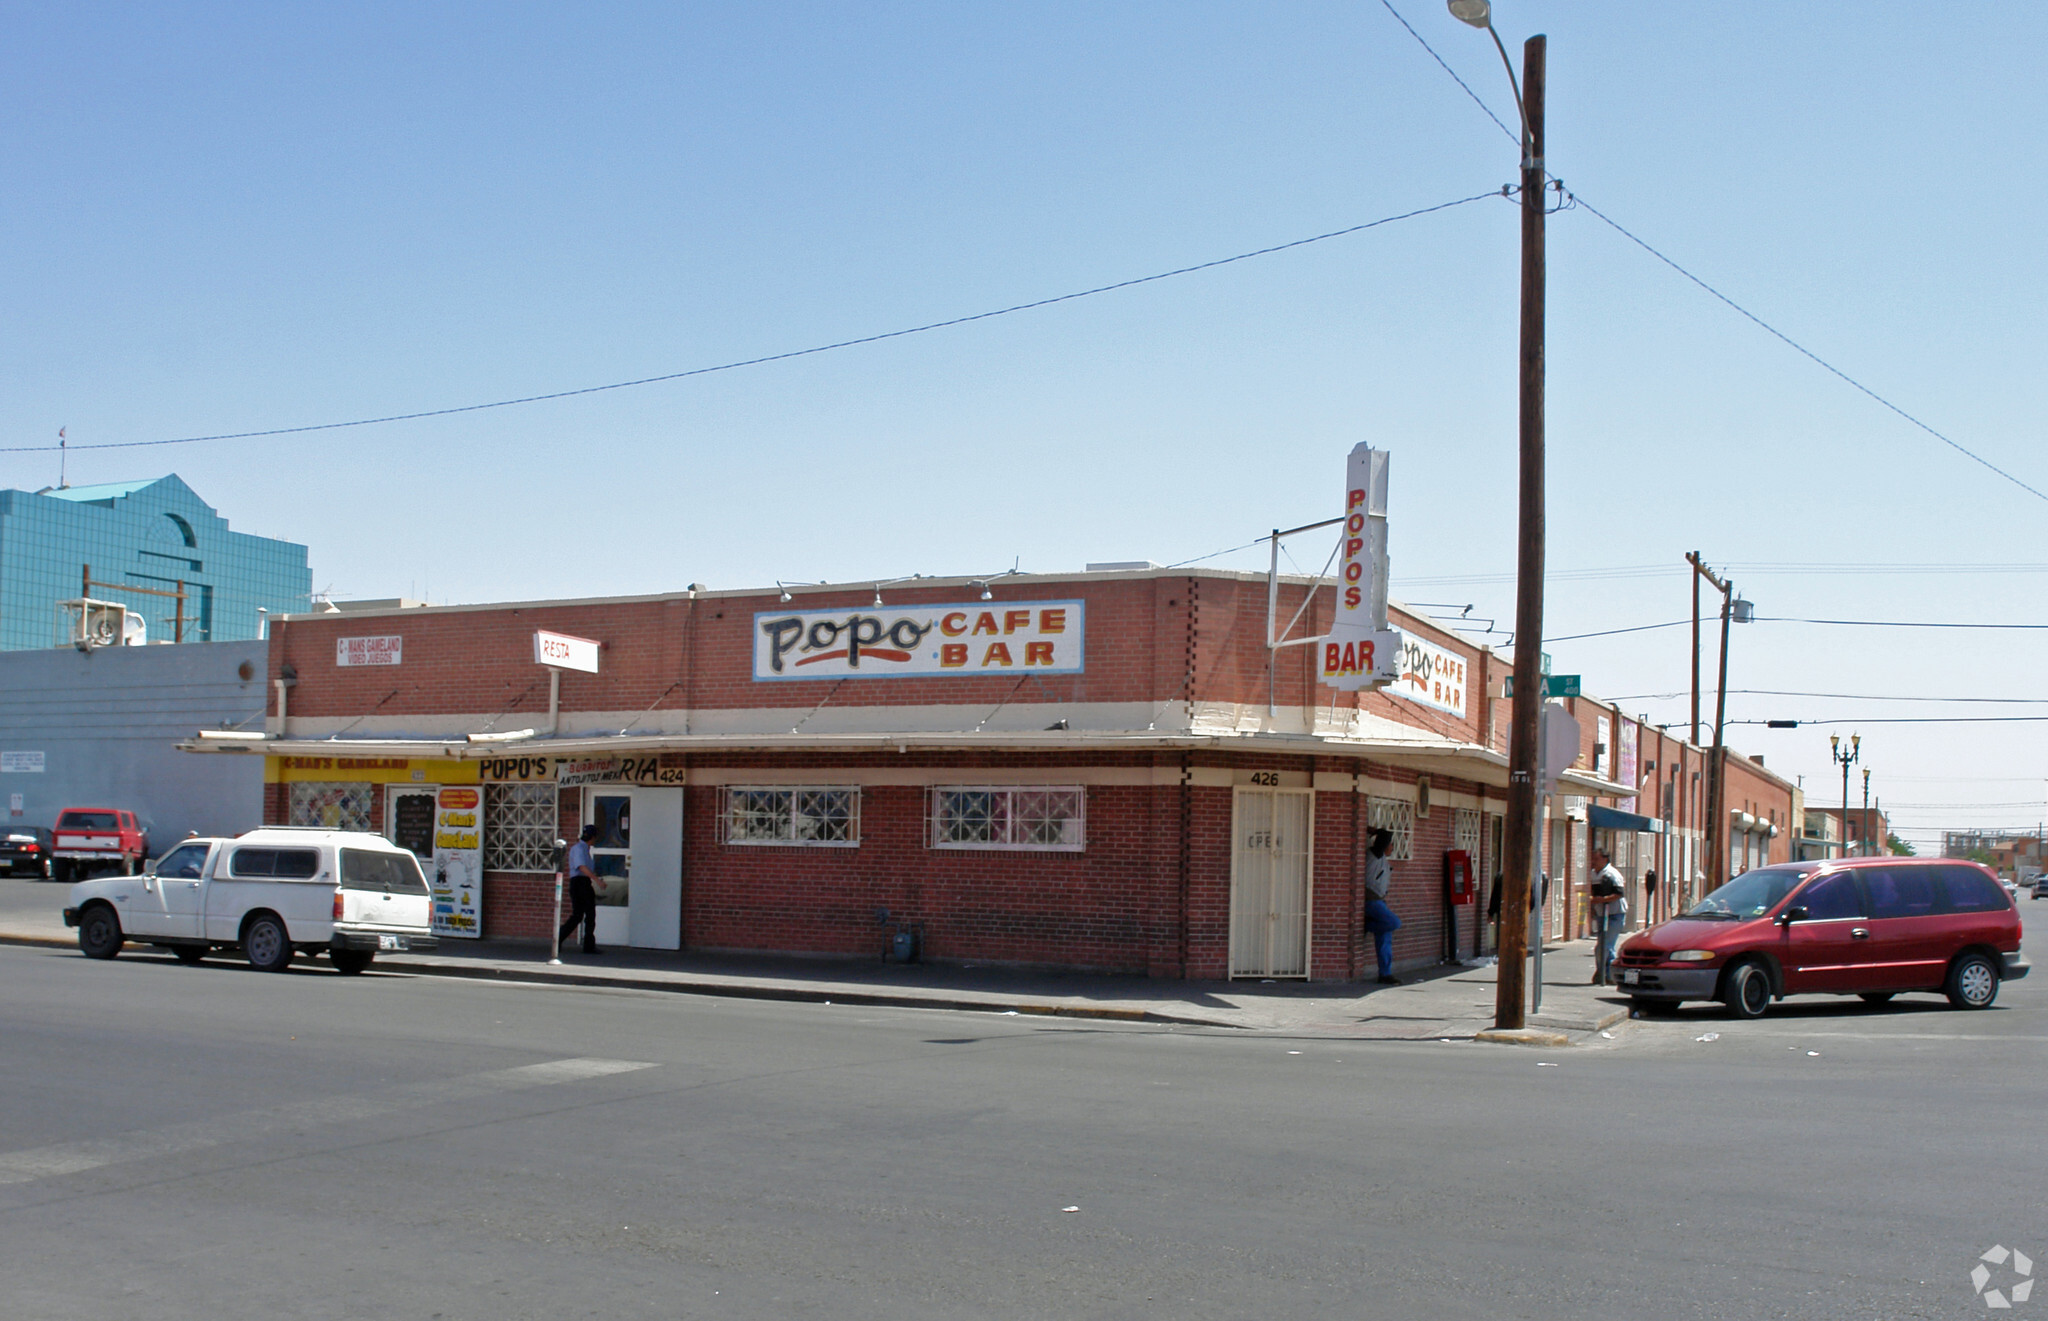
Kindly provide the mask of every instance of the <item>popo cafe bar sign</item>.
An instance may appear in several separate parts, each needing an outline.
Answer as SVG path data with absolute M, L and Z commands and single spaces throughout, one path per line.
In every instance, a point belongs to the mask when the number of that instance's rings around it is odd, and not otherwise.
M 1337 606 L 1332 626 L 1317 649 L 1320 658 L 1319 677 L 1324 686 L 1347 691 L 1383 687 L 1400 677 L 1403 655 L 1403 635 L 1387 627 L 1387 587 L 1388 565 L 1387 528 L 1388 453 L 1360 442 L 1348 455 L 1339 560 Z
M 898 609 L 761 612 L 754 616 L 753 678 L 757 681 L 959 675 L 1080 673 L 1084 668 L 1085 601 L 1074 599 L 1002 603 L 980 602 L 908 606 Z

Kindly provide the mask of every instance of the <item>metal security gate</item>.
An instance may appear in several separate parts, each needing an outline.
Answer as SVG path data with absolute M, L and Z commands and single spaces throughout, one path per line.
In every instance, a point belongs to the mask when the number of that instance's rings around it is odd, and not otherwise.
M 1239 787 L 1234 795 L 1230 947 L 1231 977 L 1306 978 L 1309 972 L 1309 921 L 1311 905 L 1313 791 Z

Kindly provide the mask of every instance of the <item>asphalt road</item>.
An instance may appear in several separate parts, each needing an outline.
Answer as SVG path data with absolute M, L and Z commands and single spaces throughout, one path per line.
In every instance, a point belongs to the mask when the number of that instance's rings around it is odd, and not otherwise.
M 333 974 L 320 963 L 280 977 L 132 952 L 107 965 L 65 951 L 0 947 L 0 1309 L 12 1317 L 891 1317 L 1953 1317 L 1985 1312 L 1968 1272 L 1994 1243 L 2048 1264 L 2041 1078 L 2048 1055 L 2048 986 L 2013 983 L 1993 1012 L 1961 1015 L 1928 998 L 1878 1010 L 1826 1001 L 1743 1025 L 1706 1014 L 1626 1025 L 1611 1042 L 1554 1051 L 1460 1043 L 1357 1043 L 1184 1029 Z

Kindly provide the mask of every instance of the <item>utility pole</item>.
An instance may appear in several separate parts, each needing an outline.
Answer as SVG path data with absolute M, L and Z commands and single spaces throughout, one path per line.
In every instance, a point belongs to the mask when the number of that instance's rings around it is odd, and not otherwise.
M 1686 557 L 1694 569 L 1695 612 L 1694 616 L 1695 644 L 1695 722 L 1698 718 L 1697 702 L 1698 630 L 1697 596 L 1699 579 L 1703 577 L 1722 593 L 1720 656 L 1712 749 L 1707 769 L 1708 786 L 1703 842 L 1708 854 L 1706 871 L 1709 891 L 1726 882 L 1728 866 L 1724 844 L 1726 811 L 1723 799 L 1726 752 L 1724 740 L 1729 632 L 1735 597 L 1732 585 L 1715 574 L 1695 552 Z M 1695 739 L 1699 736 L 1696 722 Z
M 1701 562 L 1697 551 L 1686 556 L 1693 569 L 1691 577 L 1692 597 L 1691 738 L 1694 747 L 1700 746 L 1700 584 Z
M 1511 716 L 1510 772 L 1504 828 L 1506 840 L 1500 954 L 1497 969 L 1496 1026 L 1508 1030 L 1525 1026 L 1529 899 L 1537 865 L 1539 743 L 1544 691 L 1541 663 L 1545 553 L 1545 296 L 1546 292 L 1544 118 L 1547 38 L 1539 34 L 1525 41 L 1523 56 L 1522 103 L 1524 130 L 1521 190 L 1522 261 L 1519 369 L 1519 485 L 1517 591 L 1514 673 L 1516 693 Z

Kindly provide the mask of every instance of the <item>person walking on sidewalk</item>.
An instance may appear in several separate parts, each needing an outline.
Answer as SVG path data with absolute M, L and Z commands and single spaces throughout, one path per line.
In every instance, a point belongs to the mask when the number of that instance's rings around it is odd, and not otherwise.
M 596 901 L 595 888 L 600 882 L 595 871 L 591 842 L 598 837 L 599 829 L 596 824 L 585 824 L 582 828 L 578 840 L 568 848 L 563 864 L 568 872 L 572 912 L 558 933 L 558 943 L 565 948 L 580 924 L 582 928 L 582 952 L 589 955 L 601 954 L 595 937 Z
M 1391 879 L 1391 866 L 1386 856 L 1393 839 L 1392 831 L 1381 828 L 1373 831 L 1363 878 L 1365 893 L 1363 930 L 1374 939 L 1379 984 L 1400 985 L 1400 979 L 1393 974 L 1393 934 L 1403 923 L 1385 902 Z
M 1591 851 L 1592 876 L 1589 897 L 1596 943 L 1594 972 L 1591 984 L 1602 985 L 1609 983 L 1618 940 L 1626 926 L 1627 908 L 1621 875 L 1612 865 L 1606 852 L 1596 848 Z

